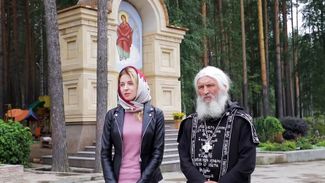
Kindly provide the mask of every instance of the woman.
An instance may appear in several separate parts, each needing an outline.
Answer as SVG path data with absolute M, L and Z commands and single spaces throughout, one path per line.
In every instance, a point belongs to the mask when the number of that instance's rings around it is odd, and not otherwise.
M 105 182 L 108 183 L 157 183 L 163 178 L 159 167 L 162 161 L 164 149 L 164 117 L 161 110 L 152 106 L 150 103 L 151 98 L 149 86 L 141 73 L 135 67 L 129 66 L 121 70 L 118 79 L 118 106 L 112 109 L 106 114 L 103 132 L 102 141 L 101 158 Z M 114 155 L 112 155 L 112 149 L 114 146 Z
M 132 37 L 133 31 L 131 27 L 127 21 L 126 15 L 122 14 L 121 17 L 121 23 L 118 27 L 117 29 L 117 33 L 118 37 L 116 43 L 119 55 L 120 61 L 128 59 L 130 56 L 130 50 L 132 43 Z

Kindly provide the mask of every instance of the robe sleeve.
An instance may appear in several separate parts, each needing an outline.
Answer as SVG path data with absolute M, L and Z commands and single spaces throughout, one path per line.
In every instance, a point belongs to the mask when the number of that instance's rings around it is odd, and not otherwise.
M 250 177 L 255 168 L 256 162 L 256 148 L 257 144 L 253 142 L 251 125 L 250 123 L 246 121 L 242 118 L 235 118 L 234 124 L 235 123 L 240 123 L 239 131 L 238 146 L 238 160 L 234 167 L 223 176 L 220 179 L 218 183 L 239 183 L 250 182 Z
M 181 170 L 185 176 L 187 180 L 188 183 L 202 183 L 206 181 L 205 177 L 201 174 L 197 168 L 192 164 L 191 155 L 191 130 L 192 126 L 191 123 L 191 119 L 185 119 L 181 124 L 177 140 L 179 144 L 178 145 L 178 149 L 180 160 L 180 164 Z

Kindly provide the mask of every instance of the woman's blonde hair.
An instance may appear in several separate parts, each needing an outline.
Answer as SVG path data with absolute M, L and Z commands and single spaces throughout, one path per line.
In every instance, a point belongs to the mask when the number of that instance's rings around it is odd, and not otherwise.
M 120 73 L 118 79 L 118 84 L 120 84 L 120 80 L 121 76 L 127 74 L 129 77 L 130 75 L 130 77 L 134 84 L 136 84 L 137 88 L 138 86 L 138 76 L 135 70 L 133 70 L 135 69 L 131 67 L 127 67 L 123 69 Z
M 120 83 L 120 80 L 121 76 L 126 74 L 127 75 L 129 76 L 134 84 L 136 84 L 137 89 L 138 87 L 138 75 L 136 71 L 133 67 L 127 67 L 122 70 L 121 71 L 118 78 L 118 87 Z M 134 114 L 139 121 L 142 122 L 143 118 L 143 110 L 139 111 L 134 113 Z
M 137 119 L 141 122 L 143 121 L 143 110 L 136 112 L 135 115 Z

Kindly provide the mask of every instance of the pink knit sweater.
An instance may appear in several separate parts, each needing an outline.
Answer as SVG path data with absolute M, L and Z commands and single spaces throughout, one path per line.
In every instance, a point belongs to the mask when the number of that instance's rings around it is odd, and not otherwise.
M 130 112 L 126 112 L 125 115 L 124 119 L 123 134 L 123 144 L 122 161 L 120 170 L 118 183 L 134 183 L 138 181 L 136 180 L 139 180 L 141 176 L 140 163 L 140 158 L 141 138 L 142 126 L 142 122 L 138 120 L 134 113 Z

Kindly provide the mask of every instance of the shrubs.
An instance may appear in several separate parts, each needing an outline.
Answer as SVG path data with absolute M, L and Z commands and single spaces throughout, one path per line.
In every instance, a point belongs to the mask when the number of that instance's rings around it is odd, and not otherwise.
M 269 151 L 284 151 L 301 150 L 312 149 L 315 147 L 325 147 L 325 140 L 322 140 L 317 143 L 313 145 L 310 140 L 311 139 L 307 138 L 301 137 L 303 138 L 299 138 L 296 140 L 287 140 L 282 143 L 275 143 L 267 142 L 259 144 L 259 146 L 262 150 Z
M 260 144 L 261 149 L 267 151 L 289 151 L 296 150 L 296 143 L 293 141 L 285 141 L 281 144 L 277 143 L 264 143 Z
M 30 152 L 30 146 L 32 143 L 32 135 L 29 128 L 27 128 L 23 127 L 20 123 L 16 122 L 10 121 L 6 123 L 2 120 L 0 118 L 0 164 L 20 164 L 27 165 L 28 163 L 29 156 Z
M 304 138 L 298 138 L 296 143 L 297 149 L 303 150 L 308 149 L 312 149 L 313 147 L 313 146 L 309 140 L 310 139 Z
M 282 118 L 281 121 L 282 125 L 285 130 L 283 134 L 284 139 L 289 140 L 296 140 L 297 138 L 306 136 L 308 131 L 308 126 L 306 122 L 303 119 L 294 117 L 284 117 L 286 118 Z
M 325 116 L 323 115 L 316 115 L 318 116 L 310 117 L 306 117 L 305 120 L 309 127 L 309 132 L 311 135 L 314 134 L 321 136 L 325 136 Z
M 298 150 L 311 149 L 315 147 L 325 147 L 325 131 L 323 131 L 323 127 L 325 130 L 325 122 L 324 118 L 320 117 L 311 118 L 307 118 L 307 124 L 303 119 L 292 117 L 287 117 L 283 118 L 280 122 L 277 118 L 269 116 L 265 118 L 260 118 L 256 119 L 254 123 L 256 130 L 261 142 L 265 142 L 259 145 L 262 150 L 271 151 L 285 151 Z M 274 138 L 276 134 L 282 132 L 286 140 L 281 143 L 272 143 L 276 141 Z
M 321 141 L 319 141 L 316 145 L 321 147 L 325 147 L 325 140 Z
M 262 118 L 257 118 L 254 124 L 258 135 L 259 139 L 261 142 L 265 142 L 269 140 L 269 138 L 267 134 L 267 124 L 265 122 L 264 118 L 260 117 Z
M 281 124 L 281 123 L 277 118 L 269 116 L 268 115 L 265 119 L 263 118 L 258 118 L 255 122 L 255 126 L 258 136 L 259 137 L 261 142 L 271 141 L 273 142 L 278 134 L 283 134 L 281 133 L 285 130 L 284 129 Z

